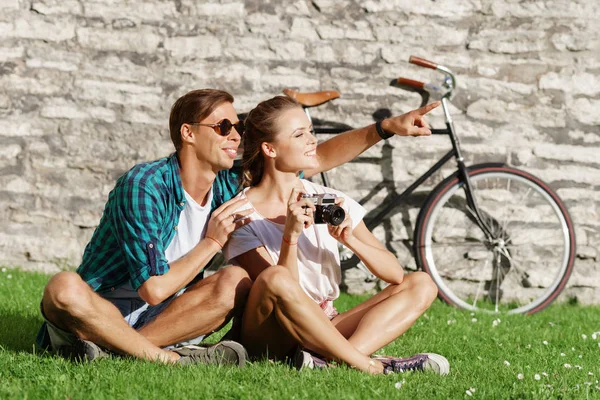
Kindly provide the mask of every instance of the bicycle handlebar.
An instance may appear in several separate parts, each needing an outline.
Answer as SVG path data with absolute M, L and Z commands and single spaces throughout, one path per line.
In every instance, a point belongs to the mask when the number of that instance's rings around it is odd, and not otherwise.
M 419 89 L 423 89 L 425 85 L 425 83 L 423 82 L 410 79 L 401 77 L 397 78 L 397 80 L 398 84 L 410 86 Z
M 411 55 L 409 59 L 409 63 L 410 63 L 421 66 L 427 68 L 433 69 L 437 69 L 438 67 L 437 63 L 430 61 L 424 59 L 419 57 L 413 56 Z

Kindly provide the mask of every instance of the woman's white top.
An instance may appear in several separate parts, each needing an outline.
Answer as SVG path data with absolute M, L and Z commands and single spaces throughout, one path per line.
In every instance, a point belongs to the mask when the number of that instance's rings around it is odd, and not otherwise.
M 298 268 L 300 284 L 304 291 L 314 300 L 318 303 L 328 300 L 335 300 L 339 295 L 339 286 L 341 279 L 340 257 L 338 247 L 338 241 L 329 234 L 327 224 L 313 224 L 302 233 L 298 240 Z M 259 247 L 264 247 L 275 264 L 279 261 L 284 225 L 268 220 L 255 210 L 250 216 L 251 222 L 233 232 L 223 251 L 226 259 L 231 260 L 237 256 Z M 355 201 L 339 191 L 319 185 L 303 179 L 302 183 L 307 194 L 331 193 L 344 198 L 344 202 L 342 206 L 352 219 L 352 230 L 358 225 L 365 215 L 365 209 Z M 239 210 L 254 207 L 250 202 Z M 247 188 L 237 196 L 246 197 Z

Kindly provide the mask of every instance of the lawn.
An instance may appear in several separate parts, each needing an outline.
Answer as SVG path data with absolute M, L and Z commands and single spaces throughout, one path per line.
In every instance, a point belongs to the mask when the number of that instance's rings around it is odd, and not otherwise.
M 85 364 L 73 363 L 41 352 L 32 345 L 40 323 L 39 304 L 43 288 L 49 276 L 3 269 L 0 273 L 0 399 L 83 399 L 186 398 L 209 399 L 213 398 L 280 399 L 294 398 L 323 399 L 437 398 L 444 399 L 469 398 L 492 399 L 565 398 L 600 398 L 600 307 L 583 307 L 571 304 L 553 305 L 544 312 L 531 316 L 500 316 L 470 313 L 452 308 L 438 302 L 402 337 L 383 349 L 381 353 L 403 355 L 426 351 L 444 354 L 451 363 L 451 373 L 444 377 L 429 374 L 415 373 L 372 377 L 344 367 L 320 371 L 295 371 L 283 365 L 256 362 L 244 369 L 200 366 L 180 367 L 116 358 Z M 338 309 L 344 310 L 360 302 L 363 298 L 345 295 L 336 302 Z

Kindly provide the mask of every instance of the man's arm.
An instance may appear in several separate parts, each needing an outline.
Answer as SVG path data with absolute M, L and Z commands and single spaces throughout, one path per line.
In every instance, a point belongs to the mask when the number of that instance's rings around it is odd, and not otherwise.
M 152 276 L 139 287 L 138 293 L 142 299 L 152 306 L 160 303 L 184 287 L 200 273 L 213 257 L 224 245 L 233 231 L 250 222 L 245 217 L 253 212 L 253 208 L 236 211 L 248 202 L 243 198 L 233 198 L 214 210 L 208 223 L 205 237 L 186 255 L 175 261 L 169 263 L 169 269 L 165 274 Z
M 152 276 L 139 287 L 138 293 L 143 300 L 152 306 L 160 303 L 184 287 L 196 277 L 204 268 L 216 253 L 220 250 L 220 246 L 215 242 L 209 239 L 205 238 L 198 243 L 191 251 L 181 258 L 169 264 L 169 271 L 163 275 L 158 275 Z
M 337 135 L 317 146 L 317 155 L 319 162 L 319 167 L 314 169 L 305 170 L 304 173 L 307 178 L 323 171 L 329 170 L 347 162 L 353 159 L 381 140 L 381 138 L 376 129 L 376 125 L 374 124 L 365 127 L 356 129 Z M 386 119 L 382 121 L 381 125 L 384 131 L 399 136 L 429 136 L 431 133 L 429 126 L 424 117 L 428 112 L 439 106 L 440 102 L 436 102 L 402 115 Z

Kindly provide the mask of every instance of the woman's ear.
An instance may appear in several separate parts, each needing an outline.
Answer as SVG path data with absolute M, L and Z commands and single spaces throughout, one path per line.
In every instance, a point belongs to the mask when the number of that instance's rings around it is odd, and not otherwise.
M 182 124 L 180 131 L 181 138 L 183 143 L 193 143 L 195 139 L 195 136 L 193 131 L 192 130 L 191 125 L 187 124 Z
M 273 158 L 277 157 L 276 156 L 276 152 L 275 148 L 271 144 L 267 142 L 263 142 L 261 145 L 261 149 L 263 153 L 266 157 Z

